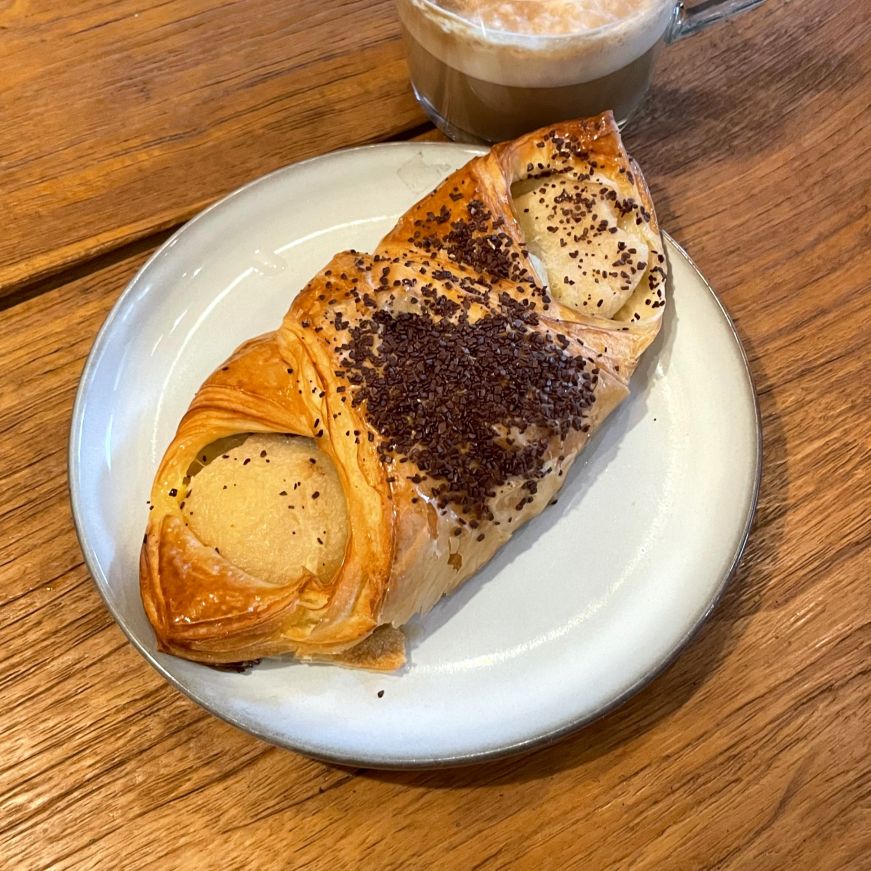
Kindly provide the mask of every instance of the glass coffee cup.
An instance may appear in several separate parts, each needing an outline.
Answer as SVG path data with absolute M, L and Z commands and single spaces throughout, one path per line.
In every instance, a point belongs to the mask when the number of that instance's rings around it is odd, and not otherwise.
M 412 82 L 417 99 L 435 124 L 452 139 L 468 142 L 490 143 L 515 137 L 527 131 L 568 118 L 589 116 L 611 108 L 621 128 L 641 103 L 649 85 L 655 61 L 663 46 L 736 12 L 759 4 L 763 0 L 707 0 L 687 11 L 680 0 L 397 0 Z

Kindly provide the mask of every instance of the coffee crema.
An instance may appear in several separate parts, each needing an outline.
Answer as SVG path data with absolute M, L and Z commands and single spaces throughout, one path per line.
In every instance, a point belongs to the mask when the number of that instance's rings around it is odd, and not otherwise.
M 432 5 L 453 13 L 484 28 L 501 32 L 543 36 L 567 35 L 578 34 L 604 26 L 623 22 L 661 4 L 654 0 L 590 0 L 586 2 L 582 0 L 428 0 Z
M 675 11 L 675 0 L 508 0 L 398 0 L 412 78 L 418 98 L 439 126 L 455 138 L 489 141 L 512 138 L 530 129 L 570 117 L 595 114 L 610 108 L 622 122 L 641 100 L 649 82 L 653 64 Z

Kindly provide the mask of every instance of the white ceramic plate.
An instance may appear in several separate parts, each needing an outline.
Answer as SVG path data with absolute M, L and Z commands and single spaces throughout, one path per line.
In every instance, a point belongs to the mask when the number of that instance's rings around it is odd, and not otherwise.
M 462 764 L 548 743 L 624 700 L 665 666 L 710 612 L 740 556 L 752 518 L 760 471 L 760 432 L 753 388 L 740 343 L 716 297 L 681 249 L 667 239 L 671 280 L 664 329 L 633 379 L 633 394 L 607 421 L 574 468 L 557 504 L 520 531 L 480 574 L 409 627 L 411 664 L 401 673 L 388 675 L 269 660 L 246 674 L 225 673 L 158 653 L 138 593 L 138 558 L 153 472 L 197 386 L 243 340 L 276 327 L 297 291 L 341 248 L 371 249 L 405 209 L 478 151 L 464 145 L 406 143 L 340 152 L 280 170 L 237 191 L 186 225 L 155 254 L 126 289 L 104 324 L 85 367 L 74 409 L 70 451 L 70 482 L 74 516 L 86 561 L 110 611 L 141 653 L 166 679 L 216 715 L 266 740 L 320 758 L 373 767 Z

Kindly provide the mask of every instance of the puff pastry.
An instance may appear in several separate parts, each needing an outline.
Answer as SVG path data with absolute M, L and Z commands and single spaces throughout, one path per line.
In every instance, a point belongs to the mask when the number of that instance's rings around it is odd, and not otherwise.
M 141 596 L 161 650 L 208 664 L 232 663 L 281 654 L 377 669 L 398 669 L 406 659 L 402 625 L 474 574 L 515 531 L 552 501 L 573 461 L 602 421 L 627 394 L 630 375 L 659 330 L 665 299 L 666 262 L 654 209 L 640 171 L 624 150 L 611 114 L 552 126 L 494 148 L 461 168 L 405 213 L 373 253 L 341 252 L 298 294 L 277 331 L 248 341 L 204 381 L 157 470 L 140 564 Z

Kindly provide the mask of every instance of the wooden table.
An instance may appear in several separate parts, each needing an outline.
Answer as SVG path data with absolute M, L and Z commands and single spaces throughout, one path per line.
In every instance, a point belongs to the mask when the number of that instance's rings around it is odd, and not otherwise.
M 141 0 L 6 1 L 0 7 L 0 612 L 3 756 L 0 762 L 0 866 L 11 868 L 468 868 L 871 869 L 871 700 L 869 606 L 871 515 L 871 220 L 871 7 L 866 3 L 779 0 L 672 47 L 660 65 L 651 98 L 625 138 L 647 174 L 663 225 L 685 246 L 722 296 L 748 349 L 764 421 L 764 476 L 757 520 L 741 569 L 706 627 L 666 672 L 620 709 L 556 746 L 521 757 L 462 770 L 405 773 L 339 769 L 268 746 L 212 718 L 165 684 L 130 646 L 103 607 L 82 560 L 70 519 L 65 471 L 70 412 L 79 374 L 98 327 L 136 269 L 169 232 L 207 203 L 249 179 L 300 158 L 363 142 L 434 134 L 411 97 L 392 4 L 370 0 Z

